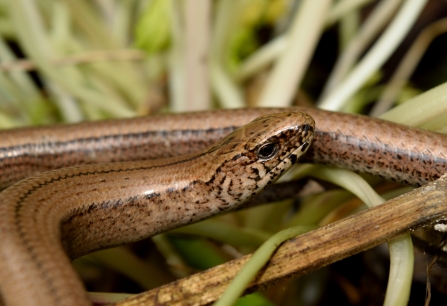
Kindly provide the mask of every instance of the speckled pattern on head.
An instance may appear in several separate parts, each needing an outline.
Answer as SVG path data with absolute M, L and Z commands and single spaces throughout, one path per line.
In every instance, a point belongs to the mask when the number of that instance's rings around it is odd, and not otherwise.
M 304 154 L 313 138 L 314 122 L 310 116 L 300 112 L 286 112 L 262 116 L 232 133 L 210 148 L 198 154 L 160 160 L 84 166 L 51 171 L 22 181 L 5 190 L 0 196 L 0 290 L 7 305 L 88 305 L 89 301 L 83 288 L 75 273 L 65 252 L 72 258 L 94 251 L 142 239 L 172 228 L 200 220 L 222 212 L 236 208 L 252 198 L 266 186 L 274 182 Z

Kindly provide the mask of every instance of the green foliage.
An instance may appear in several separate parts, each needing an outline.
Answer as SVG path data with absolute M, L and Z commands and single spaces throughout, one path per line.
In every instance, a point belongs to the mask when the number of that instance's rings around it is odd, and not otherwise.
M 146 51 L 147 53 L 152 54 L 164 50 L 169 46 L 170 38 L 170 8 L 172 4 L 170 0 L 154 0 L 149 4 L 144 12 L 140 15 L 135 27 L 135 46 Z

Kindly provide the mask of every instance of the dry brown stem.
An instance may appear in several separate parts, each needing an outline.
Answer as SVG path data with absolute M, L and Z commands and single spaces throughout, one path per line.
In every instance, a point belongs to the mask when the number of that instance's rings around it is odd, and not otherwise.
M 303 235 L 285 242 L 277 251 L 268 264 L 250 285 L 247 292 L 256 291 L 285 279 L 298 276 L 317 269 L 380 244 L 398 235 L 415 229 L 423 225 L 435 222 L 447 218 L 447 175 L 442 178 L 397 198 L 390 200 L 379 206 L 366 210 Z M 247 255 L 203 272 L 193 275 L 161 287 L 135 296 L 119 303 L 116 305 L 206 305 L 218 299 L 236 274 L 252 255 Z
M 64 66 L 86 64 L 110 61 L 132 61 L 143 60 L 146 55 L 143 51 L 128 49 L 126 50 L 110 50 L 86 52 L 81 54 L 72 55 L 55 59 L 52 63 L 56 66 Z M 18 70 L 25 71 L 29 71 L 37 69 L 36 64 L 30 60 L 16 60 L 18 61 L 10 62 L 0 63 L 0 72 L 9 72 Z

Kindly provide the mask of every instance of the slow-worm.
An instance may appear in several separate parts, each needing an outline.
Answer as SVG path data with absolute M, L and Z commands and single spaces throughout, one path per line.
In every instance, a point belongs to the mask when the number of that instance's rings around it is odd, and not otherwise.
M 127 162 L 74 167 L 48 172 L 20 182 L 5 190 L 0 196 L 0 288 L 5 305 L 88 305 L 89 301 L 81 283 L 70 265 L 66 252 L 73 258 L 101 249 L 143 239 L 169 229 L 200 220 L 227 210 L 232 210 L 251 199 L 265 187 L 273 183 L 297 161 L 307 150 L 314 136 L 314 121 L 309 115 L 299 112 L 284 112 L 261 116 L 233 132 L 212 146 L 199 153 L 178 157 L 148 161 Z
M 114 120 L 76 124 L 0 131 L 0 189 L 20 180 L 41 172 L 75 165 L 149 159 L 176 156 L 199 152 L 237 128 L 259 116 L 269 113 L 285 111 L 282 109 L 258 109 L 223 110 L 181 114 L 173 114 L 122 120 Z M 357 171 L 365 172 L 412 185 L 422 185 L 439 177 L 447 170 L 447 157 L 445 153 L 447 139 L 445 135 L 434 133 L 363 116 L 330 112 L 312 108 L 295 107 L 290 109 L 308 113 L 316 120 L 316 138 L 305 158 L 314 162 L 337 165 Z
M 239 110 L 204 112 L 176 115 L 167 115 L 145 118 L 15 130 L 0 132 L 0 186 L 6 186 L 31 175 L 47 170 L 81 164 L 147 159 L 186 154 L 197 153 L 242 125 L 263 114 L 284 111 L 284 109 L 245 109 Z M 316 121 L 315 138 L 306 158 L 312 161 L 337 165 L 414 185 L 421 185 L 437 178 L 446 172 L 447 159 L 443 152 L 447 145 L 446 136 L 366 117 L 335 113 L 315 109 L 292 108 L 309 113 Z M 95 184 L 83 184 L 80 190 L 75 192 L 72 185 L 57 188 L 38 196 L 33 193 L 32 198 L 26 197 L 27 201 L 47 202 L 51 196 L 51 203 L 66 195 L 71 200 L 86 196 L 100 199 L 99 186 L 108 182 L 101 182 L 101 178 L 88 172 L 81 179 L 94 178 Z M 109 240 L 110 234 L 100 231 L 113 217 L 125 215 L 114 212 L 115 206 L 111 203 L 103 206 L 108 213 L 104 215 L 80 211 L 74 211 L 75 218 L 66 223 L 86 222 L 92 230 Z M 70 232 L 66 239 L 78 242 L 66 246 L 70 255 L 74 257 L 92 250 L 78 244 L 82 239 L 91 240 L 68 225 L 64 225 L 63 233 Z M 33 262 L 28 259 L 18 260 L 30 252 L 24 251 L 13 264 L 9 263 L 16 277 L 35 279 L 66 279 L 64 275 L 56 277 L 52 275 L 43 276 L 30 273 L 20 262 Z M 4 264 L 0 263 L 0 281 L 2 294 L 9 293 L 12 276 L 1 271 Z M 7 190 L 7 195 L 13 194 L 13 190 L 21 190 L 25 184 L 45 184 L 47 179 L 39 183 L 39 178 L 30 179 Z M 4 222 L 14 220 L 9 214 L 3 222 L 4 209 L 2 204 L 0 216 L 0 232 L 5 233 Z M 51 231 L 41 223 L 36 223 L 37 229 L 51 232 L 51 239 L 57 239 L 57 231 Z M 140 217 L 131 210 L 126 214 L 132 223 L 137 223 Z M 44 248 L 37 236 L 29 241 L 35 247 Z M 43 252 L 41 259 L 45 265 L 53 256 Z M 177 225 L 189 222 L 190 218 L 186 217 L 173 222 Z M 74 168 L 53 173 L 58 175 L 71 173 Z M 195 168 L 198 173 L 211 173 L 207 168 Z M 130 240 L 139 239 L 138 234 L 128 233 Z M 68 269 L 68 260 L 60 264 L 61 268 Z M 9 242 L 2 245 L 2 250 L 9 250 Z M 45 285 L 52 291 L 42 295 L 54 295 L 51 286 Z M 101 169 L 105 166 L 88 166 L 92 169 Z M 20 295 L 20 301 L 25 296 L 11 293 L 12 298 Z M 36 219 L 31 211 L 27 218 Z M 63 289 L 57 296 L 65 296 Z M 75 276 L 68 282 L 77 282 Z M 17 202 L 18 193 L 12 201 Z M 121 243 L 114 240 L 111 245 Z M 73 286 L 66 283 L 64 288 Z M 4 202 L 4 193 L 0 199 Z M 150 230 L 152 235 L 157 231 Z M 125 192 L 118 199 L 125 196 Z

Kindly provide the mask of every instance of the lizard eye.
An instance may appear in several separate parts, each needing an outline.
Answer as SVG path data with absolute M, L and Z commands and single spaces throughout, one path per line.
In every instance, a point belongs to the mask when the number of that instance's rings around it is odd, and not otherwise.
M 264 144 L 257 149 L 256 154 L 258 157 L 259 158 L 265 160 L 270 159 L 275 156 L 278 151 L 279 147 L 280 146 L 276 143 L 267 143 L 265 144 Z

